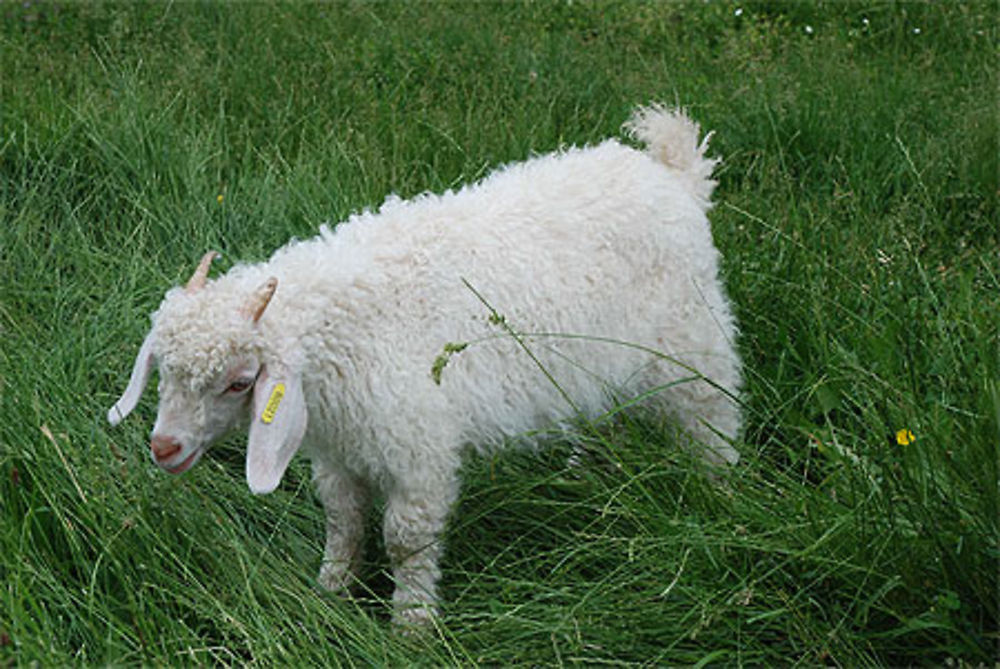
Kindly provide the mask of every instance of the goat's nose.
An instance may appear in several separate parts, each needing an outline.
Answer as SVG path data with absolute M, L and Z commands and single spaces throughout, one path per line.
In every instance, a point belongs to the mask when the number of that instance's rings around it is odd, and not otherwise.
M 150 445 L 152 454 L 156 461 L 161 462 L 167 460 L 181 451 L 181 444 L 175 439 L 168 436 L 154 435 L 151 439 Z

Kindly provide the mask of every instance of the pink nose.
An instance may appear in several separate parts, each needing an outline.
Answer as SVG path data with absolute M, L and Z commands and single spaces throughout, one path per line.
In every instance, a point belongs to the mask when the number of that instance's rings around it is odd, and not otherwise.
M 150 443 L 152 455 L 157 462 L 163 462 L 169 459 L 181 451 L 181 445 L 178 441 L 171 437 L 167 436 L 154 435 Z

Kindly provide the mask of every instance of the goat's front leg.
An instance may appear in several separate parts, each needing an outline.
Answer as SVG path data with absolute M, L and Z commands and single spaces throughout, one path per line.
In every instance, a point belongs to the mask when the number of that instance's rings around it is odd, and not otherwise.
M 436 485 L 428 485 L 429 481 L 425 479 L 418 488 L 396 487 L 388 494 L 383 527 L 386 548 L 392 565 L 395 584 L 393 599 L 393 621 L 397 626 L 406 627 L 428 624 L 437 614 L 437 584 L 440 577 L 439 560 L 443 552 L 442 536 L 450 509 L 457 495 L 458 485 L 453 476 L 444 481 L 438 481 Z
M 324 506 L 326 517 L 326 543 L 318 580 L 323 587 L 334 592 L 345 592 L 355 582 L 360 568 L 365 519 L 370 503 L 370 494 L 365 484 L 349 474 L 314 463 L 313 478 L 319 498 Z

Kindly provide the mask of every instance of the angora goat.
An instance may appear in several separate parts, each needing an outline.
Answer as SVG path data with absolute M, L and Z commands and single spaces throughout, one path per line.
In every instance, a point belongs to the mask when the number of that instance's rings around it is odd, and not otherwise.
M 383 532 L 395 579 L 394 618 L 397 623 L 427 622 L 436 612 L 441 534 L 459 489 L 458 472 L 463 446 L 496 447 L 532 430 L 555 426 L 569 417 L 600 415 L 618 398 L 645 395 L 644 403 L 672 419 L 713 464 L 735 463 L 739 456 L 730 443 L 739 434 L 741 417 L 736 398 L 741 377 L 733 316 L 718 275 L 718 256 L 705 214 L 715 185 L 697 125 L 680 113 L 655 106 L 638 109 L 625 128 L 648 147 L 643 153 L 611 139 L 593 147 L 569 149 L 503 167 L 478 183 L 442 195 L 426 194 L 407 201 L 390 196 L 376 213 L 363 212 L 310 240 L 291 242 L 261 264 L 240 264 L 214 280 L 206 279 L 214 253 L 208 253 L 186 286 L 168 290 L 137 357 L 128 386 L 107 417 L 115 425 L 134 409 L 155 362 L 159 367 L 159 408 L 151 439 L 151 456 L 158 466 L 176 475 L 195 465 L 211 443 L 237 424 L 249 425 L 245 478 L 254 493 L 274 491 L 297 450 L 310 456 L 317 492 L 326 512 L 326 545 L 318 580 L 332 591 L 348 587 L 356 576 L 364 521 L 372 493 L 385 498 Z

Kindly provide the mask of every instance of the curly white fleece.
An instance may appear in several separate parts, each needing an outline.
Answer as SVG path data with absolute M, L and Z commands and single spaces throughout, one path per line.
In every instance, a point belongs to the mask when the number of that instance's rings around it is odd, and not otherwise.
M 431 614 L 436 600 L 440 532 L 457 493 L 460 452 L 464 445 L 496 446 L 509 436 L 555 425 L 578 410 L 593 417 L 615 400 L 660 388 L 644 402 L 674 418 L 716 464 L 739 458 L 729 440 L 738 436 L 742 419 L 735 400 L 741 378 L 734 320 L 718 273 L 719 258 L 705 214 L 714 185 L 710 177 L 715 161 L 706 157 L 696 124 L 681 114 L 655 106 L 641 109 L 625 127 L 648 147 L 641 152 L 612 139 L 588 148 L 573 148 L 501 168 L 480 182 L 442 195 L 426 194 L 406 201 L 390 196 L 377 212 L 365 211 L 309 240 L 291 242 L 262 264 L 239 265 L 198 292 L 170 291 L 153 319 L 152 348 L 165 384 L 181 383 L 192 392 L 209 392 L 230 367 L 248 358 L 299 370 L 308 418 L 302 445 L 313 461 L 316 483 L 328 514 L 327 543 L 321 579 L 331 589 L 348 585 L 357 561 L 364 511 L 372 489 L 387 497 L 384 533 L 397 576 L 396 606 L 399 620 L 418 620 Z M 240 313 L 241 304 L 270 276 L 279 286 L 259 322 L 252 326 Z M 448 343 L 470 343 L 451 357 L 437 379 L 431 368 Z M 481 300 L 503 315 L 504 327 Z

